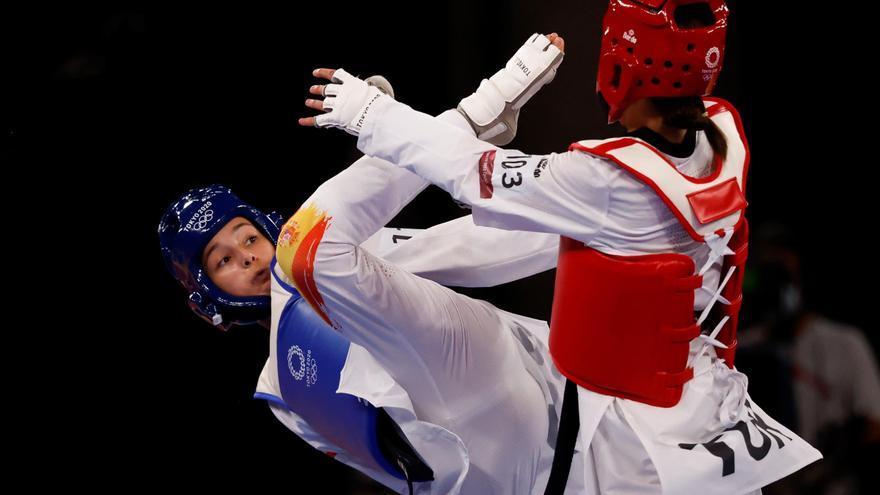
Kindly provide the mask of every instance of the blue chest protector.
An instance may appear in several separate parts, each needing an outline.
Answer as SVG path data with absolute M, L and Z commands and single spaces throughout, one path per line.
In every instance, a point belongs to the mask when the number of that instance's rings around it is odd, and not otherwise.
M 293 294 L 285 306 L 278 325 L 276 342 L 277 350 L 278 382 L 282 396 L 283 405 L 306 421 L 310 427 L 331 443 L 342 449 L 351 457 L 400 479 L 405 479 L 399 468 L 392 465 L 380 449 L 378 435 L 379 409 L 352 395 L 336 393 L 340 380 L 340 374 L 345 364 L 351 343 L 326 324 L 299 295 L 292 287 L 285 287 Z M 277 399 L 273 397 L 258 396 L 258 398 Z
M 282 311 L 276 334 L 278 382 L 282 397 L 259 393 L 254 396 L 281 405 L 301 417 L 312 429 L 360 463 L 385 472 L 398 479 L 409 481 L 431 481 L 434 474 L 413 448 L 402 431 L 386 412 L 352 395 L 336 392 L 351 343 L 324 322 L 295 289 L 276 277 L 277 281 L 291 294 Z M 275 263 L 273 259 L 272 267 L 273 277 Z

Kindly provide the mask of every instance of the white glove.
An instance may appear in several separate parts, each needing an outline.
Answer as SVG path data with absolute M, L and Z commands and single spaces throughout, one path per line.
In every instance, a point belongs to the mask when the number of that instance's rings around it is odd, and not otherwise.
M 507 144 L 515 137 L 520 108 L 545 85 L 552 81 L 563 58 L 564 54 L 543 35 L 534 33 L 507 63 L 505 67 L 489 78 L 482 81 L 476 92 L 462 100 L 457 109 L 465 116 L 480 139 L 499 146 Z
M 332 81 L 325 86 L 323 106 L 326 113 L 315 116 L 315 126 L 320 127 L 335 127 L 343 129 L 350 134 L 357 136 L 365 124 L 372 110 L 383 103 L 390 101 L 392 97 L 386 94 L 383 90 L 352 75 L 340 68 L 334 72 Z

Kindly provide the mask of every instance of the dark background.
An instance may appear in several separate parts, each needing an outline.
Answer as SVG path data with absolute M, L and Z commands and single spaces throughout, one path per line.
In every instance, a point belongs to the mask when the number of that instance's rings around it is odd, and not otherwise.
M 269 6 L 216 3 L 199 7 L 47 7 L 3 16 L 7 90 L 2 158 L 32 175 L 62 214 L 49 218 L 76 245 L 62 266 L 50 265 L 48 276 L 61 283 L 73 312 L 68 324 L 45 330 L 49 339 L 74 339 L 86 351 L 75 360 L 62 358 L 77 385 L 56 393 L 84 417 L 76 429 L 46 421 L 44 431 L 73 430 L 72 452 L 101 437 L 105 458 L 76 473 L 86 479 L 111 466 L 148 469 L 144 480 L 163 483 L 178 471 L 191 483 L 275 479 L 282 470 L 298 482 L 318 482 L 328 494 L 355 491 L 349 469 L 326 459 L 274 421 L 264 404 L 249 399 L 267 352 L 267 331 L 253 326 L 221 335 L 187 310 L 182 290 L 165 271 L 158 252 L 156 225 L 167 204 L 191 187 L 222 182 L 259 208 L 291 214 L 314 188 L 360 156 L 353 138 L 341 132 L 297 127 L 313 67 L 342 67 L 356 75 L 384 74 L 393 84 L 399 100 L 433 115 L 453 106 L 504 63 L 532 32 L 559 32 L 566 40 L 566 58 L 555 80 L 526 106 L 513 147 L 535 154 L 563 150 L 575 140 L 616 135 L 621 129 L 606 126 L 593 91 L 604 1 L 524 1 L 496 2 L 457 0 L 439 3 L 398 2 Z M 867 203 L 872 160 L 862 157 L 858 142 L 871 139 L 869 128 L 854 125 L 861 67 L 844 61 L 845 47 L 859 46 L 829 12 L 812 12 L 776 2 L 732 1 L 725 69 L 715 92 L 739 108 L 752 149 L 748 197 L 752 225 L 779 222 L 795 232 L 803 255 L 811 304 L 827 315 L 871 331 L 871 292 L 858 289 L 862 279 L 874 279 Z M 514 312 L 549 319 L 553 272 L 494 289 L 465 291 Z M 425 227 L 465 213 L 437 189 L 430 189 L 396 219 L 392 226 Z M 10 176 L 8 186 L 15 190 L 21 184 Z

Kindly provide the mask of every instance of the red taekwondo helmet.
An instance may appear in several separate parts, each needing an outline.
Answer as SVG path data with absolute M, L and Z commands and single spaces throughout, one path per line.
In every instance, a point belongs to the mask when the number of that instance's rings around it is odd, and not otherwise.
M 728 9 L 723 0 L 610 0 L 604 20 L 596 90 L 609 107 L 608 123 L 617 121 L 626 107 L 638 99 L 649 97 L 678 97 L 710 95 L 720 73 L 724 56 Z

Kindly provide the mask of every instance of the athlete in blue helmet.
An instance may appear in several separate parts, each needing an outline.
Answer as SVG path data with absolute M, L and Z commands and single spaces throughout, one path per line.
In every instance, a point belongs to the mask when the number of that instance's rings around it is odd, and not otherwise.
M 232 324 L 267 323 L 269 304 L 269 280 L 268 263 L 274 255 L 274 243 L 278 236 L 282 218 L 276 213 L 266 214 L 242 201 L 227 186 L 214 185 L 191 190 L 171 205 L 163 217 L 159 227 L 161 249 L 167 268 L 189 293 L 189 304 L 194 312 L 219 328 L 227 331 Z
M 332 219 L 304 205 L 279 233 L 279 216 L 262 213 L 239 199 L 227 188 L 218 185 L 190 191 L 170 207 L 159 228 L 163 254 L 170 271 L 187 289 L 191 308 L 219 328 L 256 321 L 270 328 L 270 356 L 258 382 L 256 396 L 267 401 L 278 419 L 307 442 L 398 492 L 441 493 L 543 493 L 553 456 L 563 380 L 552 366 L 546 346 L 547 323 L 515 315 L 457 293 L 443 286 L 492 286 L 553 268 L 559 240 L 551 235 L 476 227 L 469 215 L 422 231 L 381 228 L 428 184 L 422 178 L 380 160 L 365 156 L 319 188 L 312 197 L 334 206 Z M 508 143 L 515 133 L 519 107 L 553 77 L 562 57 L 562 39 L 536 35 L 496 74 L 454 109 L 436 118 L 494 143 Z M 580 484 L 573 479 L 568 492 L 577 494 Z M 303 268 L 289 276 L 291 265 Z

